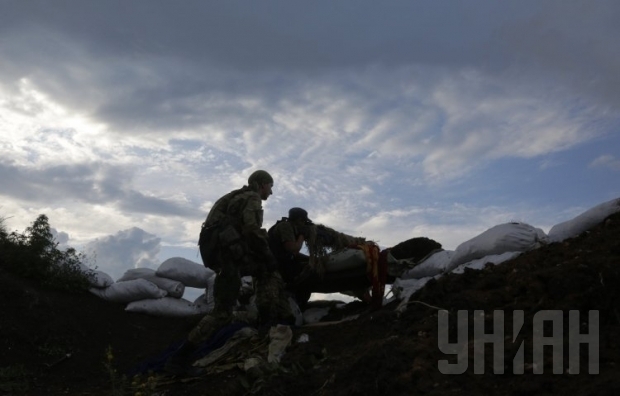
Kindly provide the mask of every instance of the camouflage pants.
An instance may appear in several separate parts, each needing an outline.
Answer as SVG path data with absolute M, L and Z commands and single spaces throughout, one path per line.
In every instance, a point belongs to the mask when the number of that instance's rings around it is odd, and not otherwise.
M 288 299 L 284 290 L 284 281 L 277 271 L 271 272 L 267 271 L 257 258 L 249 256 L 241 260 L 235 260 L 223 253 L 220 258 L 221 267 L 215 279 L 214 288 L 214 310 L 206 315 L 190 333 L 188 339 L 191 343 L 198 344 L 212 337 L 217 331 L 231 322 L 233 318 L 233 311 L 240 293 L 241 283 L 241 277 L 249 275 L 253 277 L 255 284 L 256 303 L 259 313 L 261 325 L 282 320 L 294 320 Z

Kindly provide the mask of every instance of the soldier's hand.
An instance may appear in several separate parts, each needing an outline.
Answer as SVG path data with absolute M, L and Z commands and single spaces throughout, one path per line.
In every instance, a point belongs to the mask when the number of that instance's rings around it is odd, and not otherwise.
M 300 226 L 298 226 L 298 230 L 299 234 L 303 236 L 305 240 L 309 239 L 311 231 L 311 224 L 304 224 Z

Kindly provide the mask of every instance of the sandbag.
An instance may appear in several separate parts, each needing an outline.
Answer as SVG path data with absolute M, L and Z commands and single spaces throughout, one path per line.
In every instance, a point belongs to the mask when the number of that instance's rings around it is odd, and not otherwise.
M 104 288 L 108 287 L 114 283 L 114 282 L 111 276 L 104 272 L 99 270 L 90 270 L 89 273 L 93 275 L 92 279 L 91 286 L 95 288 Z
M 94 288 L 105 288 L 115 283 L 111 276 L 104 272 L 99 270 L 92 269 L 85 265 L 81 263 L 79 263 L 80 270 L 86 275 L 90 276 L 90 286 Z
M 203 265 L 180 257 L 174 257 L 166 260 L 160 265 L 156 271 L 156 275 L 160 277 L 171 279 L 178 281 L 189 287 L 202 288 L 207 287 L 209 278 L 215 274 L 211 269 L 207 268 Z
M 151 282 L 144 279 L 136 279 L 130 281 L 115 283 L 104 289 L 94 288 L 89 289 L 90 292 L 106 300 L 113 302 L 119 302 L 126 303 L 140 300 L 161 298 L 166 296 L 167 292 L 161 289 Z
M 441 250 L 428 257 L 411 269 L 403 273 L 400 277 L 402 279 L 419 279 L 427 277 L 430 277 L 445 273 L 449 265 L 454 254 L 454 251 L 448 250 Z
M 620 211 L 620 198 L 617 198 L 598 205 L 586 211 L 572 219 L 553 226 L 548 233 L 549 238 L 551 242 L 560 242 L 566 239 L 575 237 L 602 222 L 607 217 L 619 211 Z
M 479 235 L 459 245 L 456 249 L 452 258 L 446 269 L 447 273 L 462 264 L 491 255 L 501 254 L 507 252 L 522 252 L 537 248 L 544 244 L 548 243 L 549 239 L 545 233 L 540 229 L 524 223 L 505 223 L 493 227 Z
M 288 297 L 288 301 L 292 312 L 295 318 L 295 326 L 300 326 L 302 325 L 304 320 L 303 315 L 299 306 L 295 300 L 291 297 Z
M 214 307 L 214 298 L 213 294 L 214 288 L 214 282 L 217 275 L 214 275 L 209 279 L 207 287 L 205 288 L 205 292 L 198 297 L 194 300 L 194 304 L 202 313 L 206 313 L 211 312 Z
M 130 302 L 125 309 L 125 311 L 130 312 L 142 313 L 155 316 L 176 317 L 185 317 L 204 314 L 201 309 L 191 302 L 185 299 L 166 297 L 156 299 L 147 299 Z
M 287 348 L 291 343 L 293 334 L 291 328 L 288 326 L 278 324 L 275 326 L 270 328 L 269 333 L 270 342 L 268 348 L 268 357 L 267 359 L 268 363 L 279 363 L 282 357 L 285 353 Z
M 520 255 L 523 252 L 507 252 L 497 255 L 486 256 L 480 259 L 474 260 L 460 265 L 450 272 L 456 274 L 461 274 L 467 269 L 480 270 L 484 268 L 487 264 L 497 265 L 509 260 L 513 259 Z
M 212 298 L 210 299 L 208 295 L 204 294 L 202 294 L 193 301 L 193 303 L 201 313 L 205 314 L 210 312 L 213 310 L 214 306 L 214 302 Z
M 122 277 L 117 280 L 117 282 L 122 282 L 137 279 L 145 279 L 155 284 L 161 289 L 166 291 L 168 297 L 179 298 L 183 296 L 185 289 L 185 285 L 181 282 L 171 279 L 158 276 L 157 275 L 155 270 L 147 268 L 134 268 L 126 271 Z
M 395 297 L 396 298 L 401 300 L 399 304 L 396 308 L 396 311 L 400 312 L 404 312 L 407 308 L 410 298 L 413 294 L 425 286 L 427 282 L 435 277 L 426 277 L 419 279 L 407 279 L 409 280 L 396 279 L 392 286 L 392 291 Z
M 364 251 L 360 249 L 346 248 L 343 250 L 330 254 L 325 265 L 326 272 L 337 272 L 355 268 L 366 268 L 366 257 Z
M 329 315 L 330 307 L 326 307 L 322 308 L 309 308 L 303 312 L 303 323 L 308 324 L 319 322 L 324 316 Z

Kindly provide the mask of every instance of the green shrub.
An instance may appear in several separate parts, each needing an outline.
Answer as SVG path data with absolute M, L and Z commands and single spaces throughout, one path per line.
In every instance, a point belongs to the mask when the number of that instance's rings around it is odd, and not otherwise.
M 23 234 L 15 232 L 8 234 L 0 219 L 0 264 L 9 271 L 17 275 L 35 280 L 54 289 L 59 289 L 69 291 L 84 291 L 88 289 L 94 275 L 83 272 L 80 264 L 84 259 L 83 255 L 76 253 L 75 249 L 71 248 L 63 251 L 58 249 L 58 243 L 54 242 L 47 216 L 42 213 Z

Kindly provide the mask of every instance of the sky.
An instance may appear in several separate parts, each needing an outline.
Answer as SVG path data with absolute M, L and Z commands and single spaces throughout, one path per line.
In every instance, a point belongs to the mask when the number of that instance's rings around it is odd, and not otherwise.
M 265 168 L 275 178 L 274 193 L 264 204 L 266 229 L 296 206 L 304 207 L 315 222 L 374 241 L 384 249 L 414 237 L 429 237 L 449 250 L 493 226 L 510 221 L 521 221 L 545 230 L 602 202 L 620 197 L 620 2 L 612 0 L 563 1 L 537 0 L 352 1 L 272 1 L 54 0 L 0 0 L 0 214 L 9 230 L 23 231 L 41 214 L 47 215 L 59 243 L 85 251 L 92 265 L 116 278 L 132 267 L 157 267 L 165 258 L 182 257 L 201 263 L 196 244 L 200 227 L 213 203 L 222 195 L 245 184 L 252 171 Z

